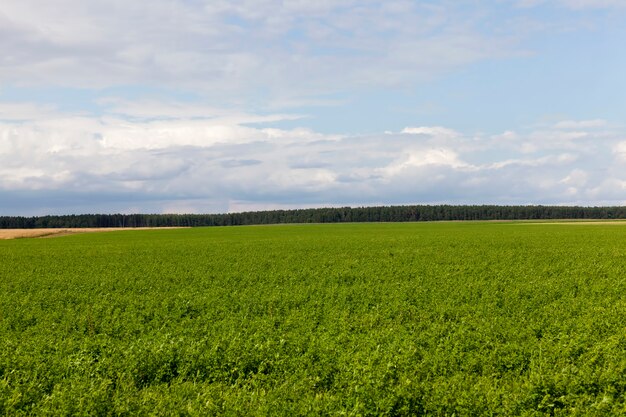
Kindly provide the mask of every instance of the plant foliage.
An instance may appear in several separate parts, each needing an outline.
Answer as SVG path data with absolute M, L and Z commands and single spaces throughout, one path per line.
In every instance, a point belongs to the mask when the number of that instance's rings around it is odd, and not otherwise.
M 92 214 L 26 217 L 18 216 L 0 216 L 0 228 L 69 228 L 92 227 L 151 227 L 182 226 L 186 227 L 247 225 L 266 224 L 378 222 L 403 222 L 459 220 L 525 220 L 558 219 L 626 219 L 626 207 L 528 206 L 461 205 L 415 205 L 409 206 L 350 207 L 259 211 L 217 214 Z
M 378 224 L 307 225 L 131 231 L 76 235 L 52 239 L 24 239 L 0 242 L 0 414 L 9 415 L 374 415 L 446 415 L 450 416 L 511 415 L 620 415 L 626 413 L 626 251 L 626 229 L 618 225 L 569 225 L 501 223 Z

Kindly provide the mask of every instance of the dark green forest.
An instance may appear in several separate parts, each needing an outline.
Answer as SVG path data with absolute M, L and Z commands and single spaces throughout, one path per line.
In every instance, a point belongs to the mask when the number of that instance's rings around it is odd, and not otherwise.
M 158 227 L 177 226 L 187 227 L 298 223 L 386 222 L 441 221 L 484 220 L 539 220 L 562 219 L 626 219 L 626 207 L 531 206 L 461 205 L 412 205 L 402 206 L 356 207 L 280 210 L 216 214 L 91 214 L 29 217 L 17 216 L 0 216 L 0 228 L 67 228 L 90 227 Z

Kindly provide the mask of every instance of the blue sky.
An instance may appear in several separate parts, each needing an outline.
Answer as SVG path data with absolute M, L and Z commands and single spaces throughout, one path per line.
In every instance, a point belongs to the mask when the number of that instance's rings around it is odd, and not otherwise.
M 274 208 L 391 204 L 553 204 L 620 205 L 626 202 L 626 3 L 618 0 L 361 1 L 193 0 L 136 2 L 60 0 L 53 4 L 30 0 L 4 0 L 0 12 L 0 216 L 104 212 L 218 212 Z

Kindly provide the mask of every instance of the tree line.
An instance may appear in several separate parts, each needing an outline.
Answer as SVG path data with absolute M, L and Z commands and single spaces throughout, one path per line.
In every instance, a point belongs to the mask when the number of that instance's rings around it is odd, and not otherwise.
M 387 222 L 486 220 L 518 220 L 577 219 L 626 219 L 626 207 L 532 206 L 462 205 L 408 205 L 401 206 L 353 207 L 257 211 L 234 213 L 212 214 L 102 214 L 54 215 L 30 217 L 16 216 L 0 216 L 0 228 L 66 228 L 89 227 L 153 227 L 182 226 L 186 227 L 297 223 Z

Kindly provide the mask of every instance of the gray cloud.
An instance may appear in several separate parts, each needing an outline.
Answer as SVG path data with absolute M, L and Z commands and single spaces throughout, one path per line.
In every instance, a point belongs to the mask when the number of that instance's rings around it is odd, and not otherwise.
M 7 121 L 0 123 L 0 191 L 4 197 L 0 202 L 0 214 L 41 214 L 44 209 L 52 212 L 137 211 L 216 211 L 240 208 L 358 204 L 402 203 L 601 204 L 622 204 L 626 198 L 625 155 L 626 132 L 606 122 L 571 120 L 518 132 L 509 131 L 495 136 L 469 135 L 443 127 L 408 127 L 401 132 L 372 135 L 327 135 L 304 129 L 284 129 L 242 126 L 251 115 L 228 119 L 176 119 L 153 121 L 117 119 L 110 116 L 94 117 L 60 114 L 45 114 L 40 120 Z
M 533 52 L 521 49 L 525 38 L 599 23 L 602 19 L 577 12 L 593 8 L 616 10 L 624 5 L 619 1 L 557 0 L 559 19 L 517 7 L 537 7 L 545 1 L 444 1 L 434 2 L 354 0 L 286 1 L 275 0 L 211 1 L 156 0 L 148 2 L 4 0 L 0 10 L 0 85 L 37 91 L 39 87 L 88 89 L 97 109 L 73 113 L 62 109 L 73 99 L 51 105 L 26 102 L 0 102 L 0 214 L 111 211 L 224 211 L 228 209 L 386 203 L 621 203 L 626 186 L 626 132 L 604 120 L 570 120 L 492 135 L 455 131 L 445 126 L 422 126 L 420 121 L 399 132 L 364 135 L 326 134 L 307 129 L 266 126 L 296 126 L 305 115 L 285 113 L 261 114 L 240 109 L 285 109 L 310 106 L 348 105 L 337 92 L 400 91 L 474 63 Z M 115 98 L 115 86 L 131 96 L 134 88 L 143 99 Z M 159 91 L 178 100 L 169 102 L 149 97 Z M 197 101 L 184 101 L 190 91 Z
M 44 4 L 34 0 L 5 0 L 0 11 L 0 81 L 6 84 L 27 85 L 54 85 L 90 88 L 138 84 L 176 87 L 226 96 L 234 93 L 249 94 L 263 90 L 287 104 L 291 97 L 343 90 L 350 86 L 403 86 L 482 59 L 509 55 L 513 48 L 513 42 L 501 33 L 496 37 L 483 34 L 479 11 L 472 16 L 452 3 L 440 5 L 396 0 L 385 2 L 372 1 L 284 2 L 279 0 L 190 2 L 165 0 L 125 2 L 65 0 Z

